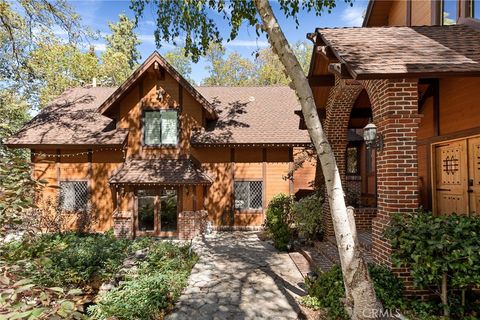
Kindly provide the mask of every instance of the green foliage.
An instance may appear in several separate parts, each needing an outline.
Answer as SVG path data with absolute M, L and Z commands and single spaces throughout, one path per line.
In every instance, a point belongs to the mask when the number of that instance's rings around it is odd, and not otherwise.
M 449 216 L 435 216 L 430 213 L 419 212 L 411 214 L 398 214 L 393 217 L 389 227 L 384 234 L 391 241 L 394 252 L 391 259 L 398 265 L 408 265 L 415 285 L 421 288 L 428 288 L 432 286 L 441 287 L 442 279 L 446 274 L 448 289 L 464 289 L 470 286 L 480 286 L 480 257 L 478 253 L 480 249 L 480 239 L 479 235 L 480 225 L 480 219 L 476 217 L 459 216 L 454 214 Z M 455 307 L 455 298 L 448 303 L 450 309 Z M 445 298 L 448 292 L 442 292 Z
M 112 33 L 106 36 L 105 39 L 107 43 L 107 47 L 106 54 L 109 51 L 120 53 L 124 55 L 127 59 L 128 65 L 132 70 L 135 67 L 141 57 L 137 47 L 141 43 L 138 39 L 138 35 L 134 32 L 135 26 L 135 22 L 131 20 L 124 14 L 120 14 L 118 23 L 108 23 L 109 27 Z
M 306 285 L 309 298 L 303 300 L 304 303 L 316 306 L 319 308 L 327 308 L 329 319 L 350 319 L 345 309 L 342 301 L 345 297 L 345 290 L 343 281 L 341 268 L 337 265 L 336 265 L 326 272 L 321 272 L 315 280 L 306 279 Z
M 391 270 L 384 266 L 373 264 L 369 264 L 368 267 L 370 276 L 373 280 L 375 291 L 377 297 L 382 303 L 384 308 L 390 310 L 403 309 L 405 305 L 405 301 L 403 295 L 404 286 L 402 281 L 395 276 L 391 271 Z
M 268 232 L 271 236 L 274 242 L 276 248 L 283 251 L 287 250 L 292 238 L 292 232 L 290 228 L 290 225 L 292 221 L 292 215 L 293 197 L 283 194 L 278 194 L 269 203 L 266 214 L 266 218 L 265 225 Z
M 102 295 L 97 305 L 89 308 L 89 313 L 93 319 L 107 319 L 111 317 L 118 319 L 157 319 L 163 310 L 173 306 L 187 282 L 187 279 L 191 269 L 198 259 L 196 255 L 190 252 L 190 248 L 187 246 L 180 247 L 166 242 L 155 242 L 154 240 L 149 243 L 149 253 L 146 260 L 139 265 L 138 274 L 132 276 L 124 282 L 121 286 Z
M 35 282 L 47 286 L 72 287 L 89 285 L 108 279 L 117 272 L 128 252 L 129 241 L 115 238 L 111 233 L 103 234 L 88 234 L 65 233 L 61 234 L 47 234 L 32 238 L 26 238 L 20 242 L 12 242 L 2 247 L 2 254 L 8 262 L 24 263 L 24 275 L 33 278 Z
M 308 295 L 302 299 L 302 303 L 313 309 L 327 308 L 329 319 L 350 319 L 346 312 L 342 301 L 345 297 L 345 292 L 342 274 L 340 266 L 336 265 L 326 272 L 320 272 L 319 276 L 314 281 L 306 277 L 306 284 Z M 387 268 L 379 265 L 369 264 L 368 268 L 371 277 L 373 281 L 376 295 L 386 309 L 391 310 L 403 309 L 406 303 L 403 297 L 403 283 Z
M 172 50 L 168 51 L 164 54 L 164 57 L 175 69 L 178 72 L 188 81 L 192 84 L 196 84 L 191 77 L 192 70 L 191 66 L 192 62 L 190 58 L 186 56 L 185 49 L 180 46 Z
M 5 320 L 22 319 L 50 319 L 59 318 L 80 319 L 84 318 L 78 310 L 79 309 L 82 291 L 78 289 L 72 289 L 67 291 L 58 287 L 43 287 L 34 283 L 32 279 L 26 278 L 20 279 L 10 272 L 12 269 L 19 268 L 19 266 L 7 266 L 0 263 L 0 318 Z
M 293 205 L 292 214 L 296 229 L 309 241 L 312 241 L 316 239 L 322 231 L 322 212 L 323 214 L 322 206 L 323 202 L 321 198 L 317 195 L 310 195 L 312 196 L 305 197 L 297 201 Z
M 254 1 L 229 1 L 221 0 L 217 1 L 203 0 L 198 0 L 194 2 L 182 1 L 158 1 L 152 2 L 148 0 L 132 0 L 131 8 L 134 12 L 137 22 L 146 10 L 156 12 L 156 19 L 157 25 L 154 33 L 157 47 L 161 47 L 163 41 L 176 45 L 179 38 L 184 42 L 187 55 L 191 56 L 193 61 L 197 62 L 201 56 L 205 55 L 212 44 L 222 45 L 223 39 L 220 29 L 225 30 L 224 25 L 218 25 L 211 15 L 216 14 L 221 15 L 230 28 L 226 41 L 234 40 L 238 36 L 239 28 L 246 25 L 254 26 L 258 35 L 263 31 L 260 18 Z M 279 1 L 278 5 L 282 14 L 287 18 L 292 18 L 298 25 L 298 15 L 300 11 L 313 12 L 318 16 L 325 10 L 329 12 L 335 7 L 335 0 L 319 1 L 304 0 L 300 1 Z M 351 0 L 345 1 L 351 4 Z

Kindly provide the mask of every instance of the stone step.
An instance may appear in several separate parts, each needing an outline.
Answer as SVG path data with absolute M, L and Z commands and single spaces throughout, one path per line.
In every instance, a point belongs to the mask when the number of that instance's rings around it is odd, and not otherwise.
M 313 266 L 310 262 L 302 253 L 298 252 L 290 252 L 289 255 L 292 260 L 295 264 L 297 268 L 300 272 L 302 274 L 303 278 L 307 277 L 308 273 L 315 270 Z
M 324 272 L 330 270 L 333 265 L 332 261 L 328 260 L 330 259 L 313 247 L 301 246 L 303 247 L 299 248 L 299 252 L 309 261 L 312 267 L 313 271 L 316 271 L 317 268 L 321 268 L 319 269 Z
M 338 264 L 340 263 L 340 259 L 338 251 L 336 244 L 334 244 L 329 241 L 324 241 L 322 242 L 315 242 L 315 247 L 319 253 L 326 257 L 332 264 Z

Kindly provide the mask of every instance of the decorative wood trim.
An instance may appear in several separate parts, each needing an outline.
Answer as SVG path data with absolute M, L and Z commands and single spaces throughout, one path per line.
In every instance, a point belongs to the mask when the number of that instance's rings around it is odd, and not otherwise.
M 406 26 L 411 26 L 412 24 L 412 0 L 406 0 Z
M 469 137 L 472 137 L 476 135 L 480 135 L 480 127 L 477 127 L 469 129 L 460 131 L 453 133 L 447 134 L 440 136 L 436 136 L 424 139 L 417 140 L 417 145 L 434 144 L 436 144 L 444 142 L 449 142 L 454 140 L 461 139 Z
M 330 46 L 320 46 L 316 47 L 316 52 L 327 58 L 329 60 L 333 62 L 338 62 L 338 59 L 333 50 Z
M 441 25 L 442 23 L 442 17 L 441 19 L 442 13 L 442 5 L 441 0 L 432 0 L 431 3 L 431 13 L 432 11 L 431 18 L 431 24 L 434 25 Z
M 331 87 L 335 86 L 335 77 L 332 73 L 328 75 L 319 75 L 309 76 L 308 79 L 309 85 L 312 87 Z
M 329 72 L 338 74 L 342 79 L 352 79 L 356 78 L 348 69 L 348 68 L 347 64 L 343 63 L 330 63 L 328 66 L 328 70 Z

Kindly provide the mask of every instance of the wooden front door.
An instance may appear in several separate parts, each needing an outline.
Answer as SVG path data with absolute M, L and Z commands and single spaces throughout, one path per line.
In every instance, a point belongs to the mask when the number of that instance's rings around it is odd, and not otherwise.
M 155 189 L 136 190 L 136 234 L 141 235 L 164 236 L 168 236 L 169 237 L 177 235 L 177 223 L 178 211 L 177 190 Z
M 480 138 L 469 138 L 446 143 L 439 144 L 434 146 L 435 160 L 435 180 L 434 189 L 436 209 L 436 213 L 442 215 L 448 215 L 454 213 L 465 215 L 472 215 L 477 214 L 480 210 Z

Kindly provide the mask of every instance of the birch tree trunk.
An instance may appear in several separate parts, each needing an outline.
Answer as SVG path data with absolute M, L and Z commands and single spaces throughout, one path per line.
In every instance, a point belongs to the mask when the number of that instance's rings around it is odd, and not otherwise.
M 344 195 L 339 172 L 332 150 L 323 131 L 309 83 L 296 57 L 290 47 L 274 15 L 268 0 L 255 0 L 255 5 L 263 23 L 262 29 L 267 32 L 269 41 L 273 50 L 278 56 L 291 80 L 300 102 L 303 114 L 308 131 L 317 152 L 323 172 L 337 243 L 346 292 L 347 306 L 350 310 L 352 319 L 370 319 L 381 314 L 382 308 L 381 303 L 377 300 L 367 267 L 355 239 L 355 221 L 349 221 Z

